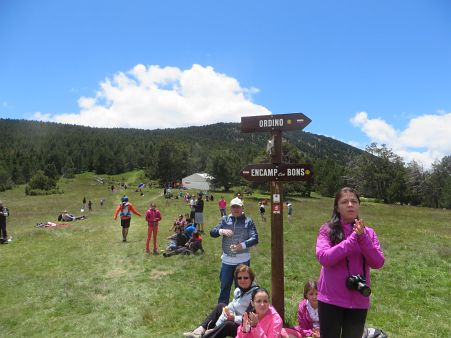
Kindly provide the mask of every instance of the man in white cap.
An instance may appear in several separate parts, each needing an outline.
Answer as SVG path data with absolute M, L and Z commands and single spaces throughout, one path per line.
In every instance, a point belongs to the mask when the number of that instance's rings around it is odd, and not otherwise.
M 210 231 L 211 237 L 218 237 L 222 235 L 222 247 L 223 253 L 221 257 L 222 264 L 220 274 L 220 292 L 218 300 L 218 304 L 220 303 L 229 304 L 230 292 L 233 282 L 235 268 L 240 264 L 250 265 L 250 253 L 249 248 L 258 243 L 258 234 L 255 224 L 251 218 L 245 216 L 243 209 L 243 201 L 236 197 L 230 201 L 231 214 L 227 216 L 223 216 L 217 226 Z

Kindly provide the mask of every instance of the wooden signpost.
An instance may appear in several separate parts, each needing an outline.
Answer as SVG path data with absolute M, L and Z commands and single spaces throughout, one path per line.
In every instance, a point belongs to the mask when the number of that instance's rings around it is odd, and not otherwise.
M 271 164 L 252 164 L 247 166 L 241 170 L 240 175 L 247 180 L 251 181 L 262 182 L 266 181 L 271 182 L 271 248 L 272 304 L 284 320 L 284 266 L 283 243 L 283 181 L 306 181 L 312 178 L 313 174 L 311 165 L 305 164 L 282 164 L 282 131 L 303 129 L 312 121 L 302 113 L 294 113 L 292 114 L 268 115 L 244 117 L 241 118 L 241 132 L 247 133 L 254 132 L 271 132 L 272 137 L 270 146 Z

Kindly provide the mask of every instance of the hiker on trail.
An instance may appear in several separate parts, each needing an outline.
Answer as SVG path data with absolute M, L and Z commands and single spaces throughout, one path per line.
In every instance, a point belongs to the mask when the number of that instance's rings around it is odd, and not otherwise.
M 259 204 L 259 210 L 262 222 L 266 222 L 265 211 L 267 210 L 265 210 L 266 208 L 265 203 L 264 201 L 260 201 Z
M 8 244 L 7 232 L 6 227 L 6 217 L 9 216 L 9 209 L 5 206 L 3 204 L 1 200 L 0 203 L 0 244 Z
M 226 216 L 227 215 L 226 210 L 227 203 L 223 196 L 222 195 L 219 201 L 218 200 L 218 205 L 220 212 L 220 217 Z
M 194 194 L 191 196 L 190 203 L 190 217 L 188 217 L 192 220 L 196 219 L 195 218 L 195 208 L 196 200 Z
M 124 242 L 126 242 L 126 240 L 131 221 L 131 212 L 139 216 L 142 216 L 133 206 L 129 201 L 128 197 L 127 196 L 123 196 L 121 200 L 121 204 L 119 204 L 115 211 L 114 216 L 115 221 L 120 212 L 123 241 Z
M 151 203 L 149 208 L 146 212 L 146 213 L 145 217 L 148 224 L 148 233 L 146 241 L 146 252 L 150 254 L 150 250 L 149 243 L 152 235 L 153 233 L 153 254 L 158 256 L 157 240 L 158 226 L 158 222 L 162 219 L 160 211 L 156 208 L 156 204 L 155 203 Z
M 198 226 L 198 231 L 201 233 L 205 232 L 204 231 L 203 225 L 204 221 L 203 216 L 204 202 L 202 198 L 202 194 L 200 192 L 198 195 L 198 198 L 194 206 L 195 212 L 195 222 Z
M 287 208 L 288 222 L 291 222 L 293 211 L 293 207 L 291 202 L 287 202 L 286 204 Z

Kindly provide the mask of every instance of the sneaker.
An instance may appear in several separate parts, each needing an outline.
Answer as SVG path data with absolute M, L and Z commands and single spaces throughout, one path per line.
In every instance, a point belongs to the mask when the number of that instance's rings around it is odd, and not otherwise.
M 125 238 L 121 241 L 123 242 L 126 242 L 127 240 Z
M 202 334 L 193 333 L 195 332 L 193 331 L 191 332 L 187 332 L 183 333 L 183 336 L 187 338 L 201 338 L 202 336 Z
M 159 252 L 156 250 L 154 250 L 153 253 L 153 255 L 159 255 Z

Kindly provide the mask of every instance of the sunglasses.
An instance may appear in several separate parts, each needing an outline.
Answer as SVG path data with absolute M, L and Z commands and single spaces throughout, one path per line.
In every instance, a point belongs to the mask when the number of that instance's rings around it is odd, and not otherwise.
M 246 276 L 247 277 L 237 277 L 237 280 L 243 280 L 241 279 L 246 280 L 247 280 L 250 278 Z

